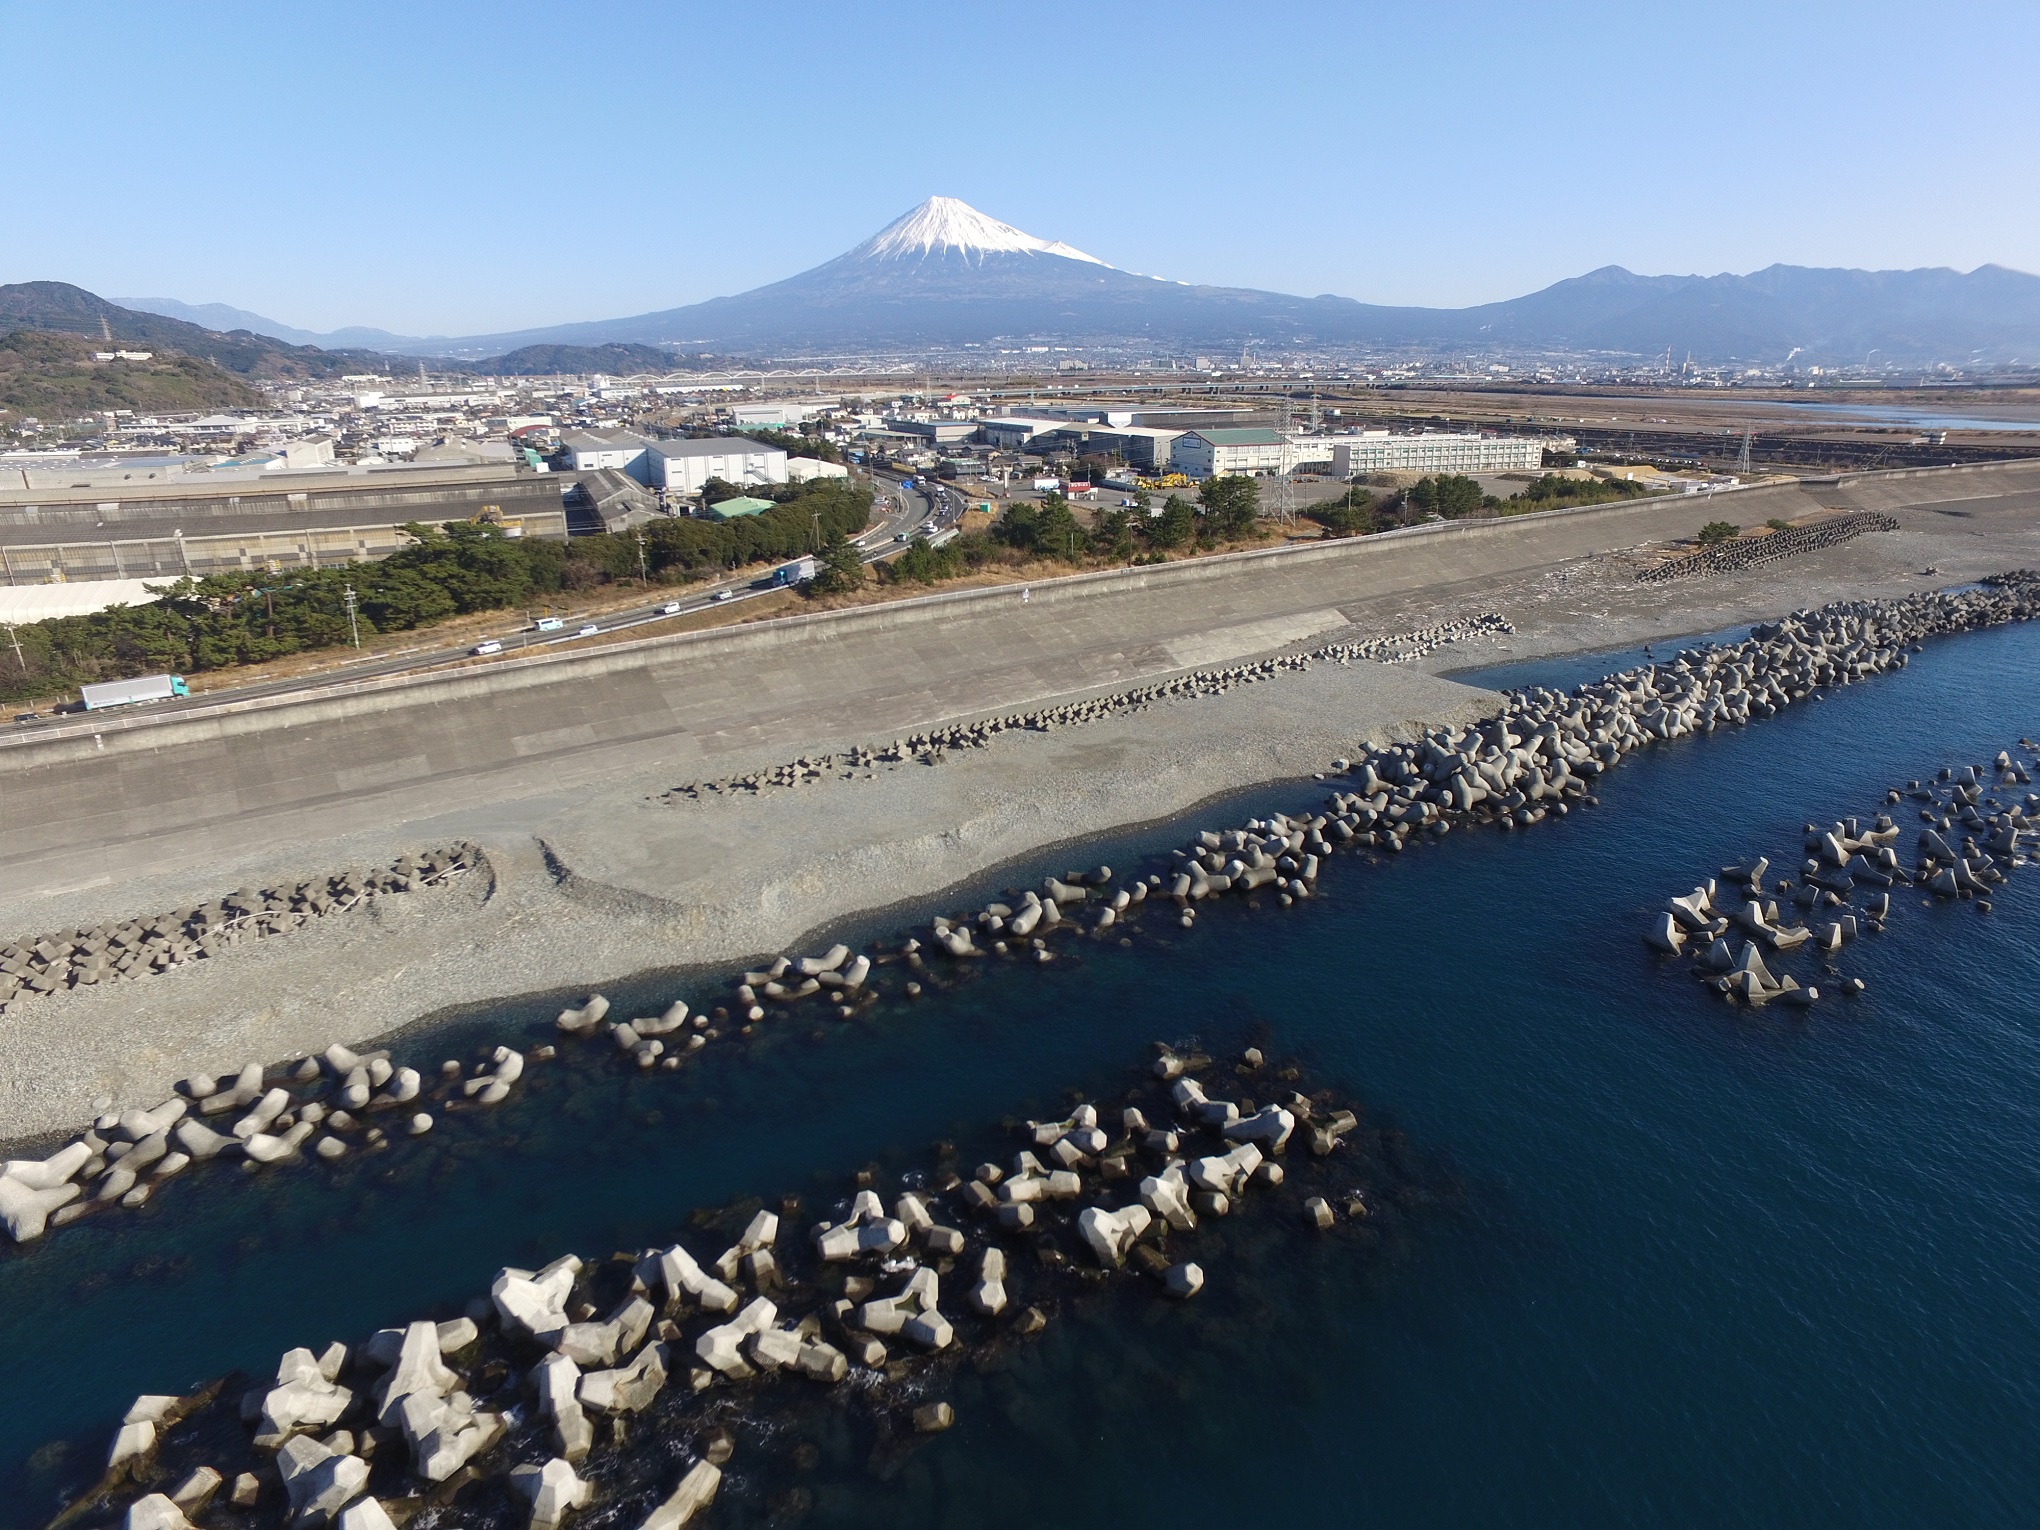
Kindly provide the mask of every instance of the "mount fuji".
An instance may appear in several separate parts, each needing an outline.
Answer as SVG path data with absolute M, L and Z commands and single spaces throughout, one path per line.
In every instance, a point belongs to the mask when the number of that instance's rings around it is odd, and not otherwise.
M 392 347 L 414 354 L 484 356 L 532 345 L 640 344 L 781 357 L 845 352 L 902 354 L 1027 342 L 1229 352 L 1243 345 L 1358 350 L 1674 353 L 1702 360 L 1859 360 L 1874 349 L 1888 360 L 1973 362 L 2040 356 L 2040 278 L 1988 264 L 1966 274 L 1943 268 L 1880 272 L 1777 265 L 1746 276 L 1641 276 L 1611 265 L 1515 299 L 1463 309 L 1376 306 L 1329 295 L 1308 298 L 1242 288 L 1193 285 L 1129 273 L 1073 246 L 1026 233 L 953 198 L 933 196 L 845 254 L 795 276 L 744 293 L 635 317 Z
M 1859 363 L 1870 354 L 1898 363 L 2001 363 L 2040 357 L 2040 278 L 1989 264 L 1967 273 L 1941 268 L 1875 272 L 1776 265 L 1748 275 L 1644 276 L 1611 265 L 1511 300 L 1462 309 L 1375 306 L 1331 295 L 1306 298 L 1244 288 L 1193 285 L 1133 274 L 1068 244 L 1031 235 L 951 197 L 931 197 L 849 251 L 808 271 L 744 293 L 632 317 L 457 339 L 375 337 L 378 348 L 415 357 L 461 358 L 464 367 L 514 351 L 570 370 L 643 365 L 653 353 L 597 357 L 558 348 L 657 347 L 776 358 L 840 354 L 916 356 L 976 345 L 990 349 L 1049 343 L 1160 354 L 1269 348 L 1345 352 L 1689 355 L 1700 362 Z M 224 309 L 200 321 L 256 328 L 251 316 Z
M 633 317 L 462 339 L 458 348 L 468 355 L 538 343 L 570 344 L 641 343 L 762 354 L 848 349 L 910 351 L 986 342 L 1005 336 L 1147 334 L 1155 327 L 1147 309 L 1171 284 L 1125 272 L 1063 242 L 1043 239 L 1001 222 L 955 198 L 935 196 L 914 208 L 853 249 L 804 273 L 740 294 Z

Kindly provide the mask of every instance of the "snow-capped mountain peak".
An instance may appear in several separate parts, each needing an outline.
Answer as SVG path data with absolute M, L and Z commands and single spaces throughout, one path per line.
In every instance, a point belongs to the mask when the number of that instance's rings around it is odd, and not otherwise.
M 852 258 L 889 260 L 920 259 L 953 252 L 979 264 L 987 254 L 1013 253 L 1045 254 L 1101 266 L 1108 264 L 1063 242 L 1043 240 L 997 220 L 953 197 L 933 196 L 880 231 L 851 254 Z

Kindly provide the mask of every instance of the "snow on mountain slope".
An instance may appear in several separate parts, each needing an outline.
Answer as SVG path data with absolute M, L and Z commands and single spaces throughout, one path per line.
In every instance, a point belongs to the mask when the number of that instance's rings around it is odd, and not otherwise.
M 886 227 L 844 258 L 852 260 L 890 260 L 919 259 L 952 252 L 980 263 L 986 255 L 1000 253 L 1046 254 L 1101 266 L 1108 264 L 1061 241 L 1046 241 L 997 220 L 953 197 L 933 196 Z

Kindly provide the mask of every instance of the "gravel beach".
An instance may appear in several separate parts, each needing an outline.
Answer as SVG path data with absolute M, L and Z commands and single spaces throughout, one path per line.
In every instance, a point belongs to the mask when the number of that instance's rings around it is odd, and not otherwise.
M 660 801 L 687 777 L 651 763 L 548 786 L 408 798 L 377 827 L 334 834 L 311 822 L 297 841 L 222 835 L 202 864 L 0 901 L 0 931 L 11 938 L 191 905 L 238 887 L 312 878 L 468 838 L 484 847 L 489 865 L 445 887 L 404 894 L 158 976 L 20 1000 L 0 1016 L 0 1141 L 76 1128 L 98 1108 L 153 1104 L 179 1079 L 376 1039 L 443 1011 L 516 995 L 590 987 L 656 968 L 735 966 L 863 911 L 920 899 L 1033 850 L 1179 814 L 1218 794 L 1316 772 L 1361 745 L 1487 714 L 1494 696 L 1440 676 L 1486 663 L 1652 642 L 1766 619 L 1832 599 L 1901 596 L 2040 562 L 2040 523 L 2022 503 L 1994 515 L 1913 514 L 1902 529 L 1748 572 L 1672 585 L 1638 583 L 1630 556 L 1608 552 L 1527 571 L 1340 603 L 1330 631 L 1319 618 L 1270 635 L 1263 652 L 1294 652 L 1498 610 L 1517 631 L 1444 648 L 1409 666 L 1321 664 L 1216 695 L 1179 699 L 1053 733 L 1010 732 L 938 764 L 880 765 L 793 788 Z M 722 775 L 897 737 L 895 726 L 863 733 L 839 712 L 792 748 L 784 737 L 731 741 L 714 759 Z M 1026 705 L 1111 692 L 1044 673 Z M 956 720 L 931 703 L 922 726 Z
M 13 1005 L 0 1020 L 0 1136 L 19 1139 L 80 1125 L 104 1098 L 117 1108 L 160 1100 L 178 1079 L 375 1039 L 437 1012 L 499 996 L 591 986 L 654 968 L 706 965 L 732 968 L 840 918 L 939 890 L 1032 850 L 1178 814 L 1219 793 L 1318 771 L 1365 741 L 1405 737 L 1425 724 L 1470 721 L 1492 709 L 1492 694 L 1403 667 L 1357 664 L 1286 674 L 1218 696 L 1178 700 L 1075 729 L 1002 735 L 984 750 L 952 751 L 942 765 L 900 764 L 808 786 L 676 803 L 655 800 L 667 777 L 612 784 L 599 792 L 460 809 L 381 833 L 303 846 L 295 865 L 228 863 L 208 877 L 161 878 L 120 888 L 127 908 L 173 907 L 241 884 L 384 861 L 404 849 L 473 838 L 487 850 L 488 868 L 438 888 L 397 895 L 148 979 L 66 991 Z M 39 907 L 43 926 L 104 916 L 106 888 Z

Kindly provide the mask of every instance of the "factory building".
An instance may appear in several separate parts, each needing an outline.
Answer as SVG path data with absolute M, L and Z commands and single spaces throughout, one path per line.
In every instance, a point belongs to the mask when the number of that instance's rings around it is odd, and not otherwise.
M 783 449 L 740 436 L 699 439 L 648 442 L 649 483 L 674 495 L 696 495 L 711 477 L 736 486 L 789 482 L 788 455 Z
M 166 580 L 217 573 L 328 567 L 383 557 L 410 544 L 406 522 L 486 521 L 510 536 L 565 540 L 569 530 L 561 493 L 574 483 L 552 474 L 523 473 L 504 467 L 352 467 L 214 486 L 192 481 L 132 482 L 123 493 L 94 485 L 68 489 L 0 490 L 0 585 L 135 579 Z
M 841 406 L 840 397 L 816 397 L 809 399 L 792 399 L 736 404 L 731 407 L 731 418 L 737 429 L 758 428 L 788 429 L 805 423 Z
M 972 420 L 922 420 L 895 417 L 885 420 L 885 429 L 898 434 L 917 437 L 936 446 L 958 444 L 970 439 L 980 431 L 979 422 Z
M 1568 437 L 1556 440 L 1457 433 L 1392 434 L 1387 431 L 1367 431 L 1352 435 L 1315 439 L 1312 444 L 1319 451 L 1330 447 L 1330 472 L 1336 477 L 1349 479 L 1379 472 L 1457 473 L 1464 474 L 1532 470 L 1541 467 L 1546 446 L 1570 449 L 1573 443 Z
M 1183 432 L 1172 444 L 1171 462 L 1175 470 L 1199 480 L 1215 476 L 1280 474 L 1289 470 L 1293 460 L 1291 444 L 1278 430 L 1260 428 L 1215 428 Z
M 652 482 L 648 453 L 653 443 L 633 432 L 621 429 L 606 431 L 567 431 L 561 437 L 561 450 L 566 454 L 568 470 L 579 473 L 606 469 L 624 472 L 641 482 Z
M 986 418 L 978 422 L 978 430 L 985 443 L 998 450 L 1019 450 L 1027 447 L 1039 437 L 1057 429 L 1065 422 L 1051 419 L 1020 417 Z

